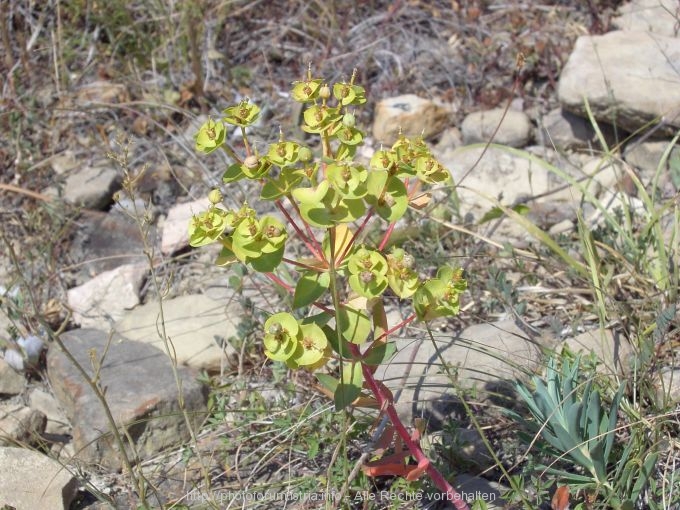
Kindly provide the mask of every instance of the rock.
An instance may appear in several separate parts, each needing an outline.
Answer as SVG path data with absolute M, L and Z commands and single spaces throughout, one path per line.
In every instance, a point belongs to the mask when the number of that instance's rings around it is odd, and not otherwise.
M 576 336 L 567 339 L 563 342 L 573 353 L 593 354 L 598 360 L 597 370 L 602 373 L 609 374 L 617 374 L 622 376 L 628 374 L 630 370 L 630 360 L 634 353 L 633 348 L 628 340 L 622 336 L 619 332 L 614 332 L 609 329 L 604 330 L 598 329 L 599 330 L 587 331 Z
M 499 108 L 490 110 L 471 113 L 464 118 L 461 127 L 462 135 L 464 144 L 484 143 L 491 141 L 498 144 L 514 147 L 524 147 L 531 139 L 532 125 L 528 116 L 524 112 Z
M 0 395 L 16 395 L 22 393 L 26 382 L 24 376 L 13 369 L 4 359 L 0 359 Z
M 128 444 L 129 439 L 124 439 L 127 453 L 133 463 L 151 457 L 166 448 L 179 445 L 189 439 L 189 432 L 178 402 L 178 391 L 170 362 L 162 352 L 151 346 L 139 342 L 125 341 L 94 329 L 80 329 L 61 334 L 61 339 L 71 354 L 92 378 L 93 372 L 93 358 L 100 363 L 98 373 L 100 386 L 105 389 L 106 401 L 118 426 L 126 428 L 126 434 L 134 443 L 133 448 Z M 50 349 L 47 356 L 48 376 L 56 398 L 73 425 L 73 442 L 77 457 L 88 463 L 100 465 L 113 470 L 122 468 L 120 448 L 110 433 L 110 427 L 101 404 L 88 384 L 77 369 L 57 347 Z M 194 427 L 199 426 L 206 413 L 204 388 L 196 380 L 196 374 L 184 367 L 178 367 L 178 374 L 182 382 L 184 408 L 192 418 Z
M 71 427 L 65 414 L 59 406 L 59 404 L 53 395 L 37 388 L 32 390 L 29 396 L 29 404 L 31 408 L 40 412 L 46 416 L 46 420 L 45 434 L 64 435 L 69 434 Z
M 618 29 L 630 31 L 648 31 L 660 35 L 671 37 L 677 37 L 679 34 L 677 19 L 680 18 L 680 10 L 678 6 L 677 0 L 634 0 L 624 3 L 619 9 L 619 15 L 612 18 L 612 24 Z
M 564 110 L 561 108 L 557 108 L 542 117 L 538 134 L 539 143 L 544 146 L 553 148 L 559 151 L 570 150 L 581 148 L 594 148 L 602 149 L 592 125 L 587 119 Z M 604 136 L 606 143 L 610 146 L 616 142 L 616 133 L 613 127 L 609 124 L 602 122 L 597 124 Z
M 524 157 L 498 147 L 490 147 L 483 153 L 484 147 L 465 146 L 438 155 L 440 162 L 450 170 L 454 183 L 464 185 L 456 190 L 464 212 L 469 209 L 486 212 L 493 204 L 482 195 L 500 199 L 505 204 L 513 204 L 519 199 L 546 193 L 551 189 L 549 173 L 541 166 L 532 162 L 528 157 Z
M 98 274 L 115 268 L 121 265 L 136 262 L 146 262 L 146 258 L 143 254 L 144 247 L 139 229 L 129 218 L 119 214 L 107 214 L 96 211 L 89 211 L 78 219 L 77 228 L 73 233 L 74 238 L 71 245 L 70 254 L 74 261 L 81 269 L 80 277 L 83 283 Z M 154 241 L 155 233 L 152 228 L 149 233 L 150 241 Z
M 161 244 L 161 251 L 164 255 L 168 255 L 185 248 L 189 246 L 189 235 L 188 230 L 190 221 L 193 216 L 205 211 L 209 208 L 210 204 L 208 198 L 198 200 L 176 205 L 169 210 L 163 225 Z
M 463 145 L 462 138 L 462 134 L 459 128 L 455 127 L 451 127 L 446 129 L 441 133 L 437 142 L 435 146 L 435 150 L 440 151 L 444 151 L 450 149 L 454 149 Z
M 104 107 L 108 104 L 113 104 L 126 102 L 130 100 L 129 93 L 125 85 L 119 84 L 104 80 L 100 80 L 82 86 L 78 91 L 76 95 L 76 104 L 91 106 L 91 103 L 107 103 L 100 106 Z
M 659 165 L 664 154 L 669 147 L 670 141 L 639 141 L 633 140 L 627 144 L 623 154 L 624 160 L 629 164 L 637 168 L 641 171 L 641 177 L 645 180 L 650 180 L 654 178 L 659 168 Z M 665 163 L 661 168 L 661 174 L 668 170 L 669 166 L 669 161 L 675 158 L 680 158 L 680 145 L 676 145 L 671 151 L 668 158 Z
M 63 185 L 63 198 L 69 203 L 89 209 L 103 210 L 113 202 L 113 194 L 119 187 L 121 180 L 121 173 L 107 162 L 96 165 L 90 165 L 82 167 L 69 174 L 66 178 Z
M 427 437 L 433 445 L 440 445 L 444 448 L 455 449 L 456 461 L 460 457 L 461 462 L 460 471 L 480 473 L 489 471 L 495 466 L 495 462 L 484 443 L 480 433 L 475 429 L 470 429 L 459 428 L 452 430 L 436 431 Z
M 584 98 L 588 101 L 596 120 L 612 123 L 631 131 L 662 121 L 664 125 L 659 133 L 671 133 L 680 127 L 680 76 L 677 69 L 677 57 L 680 53 L 680 39 L 651 34 L 647 32 L 617 31 L 598 36 L 580 36 L 560 76 L 558 87 L 558 96 L 563 108 L 585 117 Z
M 461 474 L 456 476 L 455 485 L 456 490 L 460 492 L 461 497 L 471 506 L 474 501 L 479 500 L 485 502 L 487 510 L 500 510 L 505 508 L 505 502 L 502 498 L 502 494 L 509 489 L 496 482 L 492 482 L 480 477 L 466 474 Z
M 16 443 L 21 443 L 31 445 L 39 444 L 46 425 L 46 419 L 45 415 L 38 411 L 22 405 L 8 402 L 0 402 L 0 446 L 12 445 Z
M 659 407 L 664 408 L 675 405 L 678 402 L 680 402 L 680 369 L 670 367 L 666 367 L 660 371 L 655 379 L 657 398 Z
M 54 172 L 58 175 L 63 175 L 75 170 L 78 166 L 78 162 L 74 151 L 70 150 L 66 150 L 50 158 L 50 164 Z
M 184 364 L 199 370 L 218 371 L 225 364 L 229 364 L 238 354 L 227 341 L 230 337 L 238 335 L 237 327 L 244 312 L 236 300 L 219 303 L 202 294 L 182 296 L 162 302 L 167 336 L 171 339 L 178 364 Z M 159 306 L 157 302 L 150 302 L 131 311 L 113 327 L 117 332 L 127 338 L 150 344 L 165 352 L 165 348 L 158 332 Z
M 474 388 L 479 392 L 492 398 L 499 398 L 511 392 L 508 382 L 537 367 L 541 360 L 541 344 L 531 339 L 510 320 L 477 325 L 466 328 L 458 337 L 445 339 L 435 338 L 438 342 L 437 347 L 445 363 L 449 363 L 454 380 L 449 379 L 442 369 L 441 361 L 431 341 L 425 340 L 415 342 L 410 338 L 396 340 L 398 351 L 389 363 L 378 367 L 375 375 L 395 392 L 401 389 L 396 408 L 405 423 L 411 423 L 413 418 L 422 414 L 431 422 L 440 424 L 456 409 L 458 388 Z M 553 340 L 541 340 L 543 344 L 552 344 Z M 401 380 L 408 373 L 405 385 Z
M 512 206 L 523 202 L 540 217 L 542 227 L 547 228 L 566 219 L 575 218 L 574 196 L 568 192 L 567 183 L 536 160 L 528 152 L 526 156 L 496 147 L 489 147 L 485 152 L 483 147 L 467 146 L 438 154 L 441 163 L 450 170 L 455 184 L 463 184 L 456 189 L 460 212 L 477 222 L 495 206 L 494 199 L 507 206 Z M 511 220 L 505 220 L 494 232 L 494 239 L 501 241 L 523 239 L 527 237 L 526 228 Z M 540 199 L 527 202 L 527 198 L 541 195 Z M 474 169 L 465 176 L 472 167 Z
M 53 510 L 68 510 L 76 494 L 77 482 L 73 475 L 58 462 L 46 456 L 35 451 L 22 448 L 0 447 L 0 472 L 4 474 L 0 478 L 0 503 L 11 506 L 16 510 L 33 510 L 37 508 Z
M 443 131 L 449 124 L 450 110 L 432 101 L 409 94 L 381 100 L 376 106 L 372 133 L 377 142 L 391 145 L 397 140 L 400 130 L 406 137 L 413 137 L 422 136 L 426 139 Z
M 127 264 L 100 274 L 82 285 L 69 289 L 67 293 L 68 303 L 72 310 L 75 323 L 84 327 L 106 327 L 107 321 L 112 323 L 122 318 L 126 310 L 132 309 L 140 303 L 139 294 L 141 286 L 147 273 L 147 266 L 143 264 Z

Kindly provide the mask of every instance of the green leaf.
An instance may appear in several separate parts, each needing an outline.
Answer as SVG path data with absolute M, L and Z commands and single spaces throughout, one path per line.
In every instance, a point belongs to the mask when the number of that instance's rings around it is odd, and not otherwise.
M 359 397 L 363 383 L 363 374 L 360 362 L 346 362 L 343 367 L 340 384 L 338 386 L 334 395 L 335 409 L 339 411 L 350 405 L 355 399 Z
M 222 179 L 224 183 L 229 183 L 237 181 L 246 177 L 243 172 L 240 164 L 235 163 L 229 166 L 223 175 Z
M 293 301 L 293 308 L 300 308 L 308 305 L 314 302 L 328 290 L 330 282 L 330 275 L 326 272 L 322 272 L 306 271 L 300 278 L 296 286 Z
M 274 200 L 291 192 L 303 179 L 301 172 L 289 170 L 281 172 L 280 176 L 276 179 L 268 180 L 263 186 L 261 191 L 260 198 L 264 200 Z
M 274 271 L 281 263 L 284 253 L 285 247 L 282 246 L 279 250 L 269 253 L 264 253 L 256 258 L 248 258 L 247 260 L 255 271 L 263 273 L 268 273 Z
M 499 207 L 494 207 L 487 211 L 484 215 L 479 221 L 480 225 L 499 218 L 503 217 L 505 213 L 503 209 Z M 529 214 L 530 208 L 524 204 L 517 204 L 510 209 L 520 214 L 523 215 Z
M 355 344 L 361 344 L 366 341 L 371 331 L 371 322 L 366 312 L 362 310 L 357 310 L 344 304 L 337 313 L 338 326 L 344 338 L 348 341 Z
M 388 342 L 379 344 L 372 348 L 364 355 L 363 360 L 364 363 L 371 366 L 377 366 L 389 360 L 394 355 L 397 350 L 395 342 Z
M 335 378 L 330 375 L 322 373 L 315 373 L 315 375 L 320 384 L 330 392 L 334 394 L 335 393 L 340 382 L 339 380 Z
M 350 343 L 344 337 L 340 336 L 340 343 L 338 342 L 338 338 L 337 331 L 329 326 L 327 325 L 322 328 L 324 331 L 333 351 L 344 358 L 351 357 L 351 352 Z
M 215 263 L 219 266 L 225 266 L 233 263 L 237 261 L 236 257 L 232 251 L 226 247 L 223 247 L 218 256 Z
M 388 222 L 394 222 L 401 218 L 405 213 L 408 207 L 409 202 L 406 187 L 400 178 L 390 176 L 383 182 L 388 172 L 372 172 L 367 186 L 369 191 L 365 198 L 366 202 L 373 206 L 377 214 Z

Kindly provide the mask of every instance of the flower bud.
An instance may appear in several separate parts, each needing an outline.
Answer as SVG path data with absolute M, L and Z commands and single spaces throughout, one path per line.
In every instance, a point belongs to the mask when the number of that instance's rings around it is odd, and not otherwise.
M 352 128 L 356 125 L 356 118 L 354 114 L 350 113 L 345 113 L 342 120 L 343 125 L 347 127 Z
M 211 204 L 215 205 L 222 202 L 223 198 L 223 194 L 222 193 L 219 189 L 215 188 L 216 189 L 211 190 L 209 194 L 208 193 L 208 198 Z
M 298 159 L 303 163 L 305 163 L 310 162 L 313 156 L 311 149 L 307 147 L 301 147 L 299 150 L 298 155 Z
M 243 162 L 244 166 L 249 169 L 252 170 L 258 167 L 259 163 L 257 156 L 253 155 L 249 155 L 251 156 L 246 157 Z
M 331 95 L 331 91 L 330 87 L 326 84 L 321 87 L 321 88 L 319 92 L 319 97 L 324 100 L 330 99 Z

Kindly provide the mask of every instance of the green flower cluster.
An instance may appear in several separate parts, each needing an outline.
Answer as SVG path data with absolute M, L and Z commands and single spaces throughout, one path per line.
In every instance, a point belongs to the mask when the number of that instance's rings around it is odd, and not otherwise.
M 248 263 L 256 270 L 262 272 L 269 272 L 274 270 L 281 262 L 285 248 L 287 233 L 283 224 L 273 216 L 256 217 L 255 211 L 246 204 L 237 211 L 227 211 L 214 204 L 206 211 L 193 217 L 189 227 L 190 245 L 194 247 L 202 246 L 216 242 L 221 242 L 223 246 L 222 251 L 218 259 L 218 264 L 223 265 L 238 260 L 244 263 Z M 212 193 L 214 198 L 221 198 L 221 194 Z
M 305 367 L 310 370 L 314 370 L 324 365 L 329 359 L 331 351 L 328 341 L 324 332 L 317 324 L 297 321 L 291 314 L 283 312 L 272 315 L 265 323 L 265 334 L 264 338 L 265 354 L 272 360 L 285 362 L 291 368 Z
M 425 183 L 443 183 L 450 179 L 448 171 L 434 158 L 422 140 L 411 141 L 402 136 L 390 149 L 377 151 L 367 166 L 354 162 L 357 147 L 363 143 L 364 135 L 356 126 L 356 118 L 350 108 L 364 104 L 366 100 L 364 87 L 354 84 L 354 74 L 349 83 L 324 84 L 322 80 L 312 78 L 310 73 L 308 79 L 294 83 L 291 96 L 297 101 L 308 105 L 303 114 L 302 130 L 322 136 L 324 154 L 320 161 L 315 161 L 312 149 L 294 141 L 281 140 L 270 145 L 266 155 L 252 154 L 228 167 L 222 181 L 229 183 L 243 179 L 258 179 L 263 183 L 260 199 L 275 200 L 284 196 L 291 196 L 297 201 L 301 216 L 312 226 L 324 228 L 355 221 L 371 209 L 388 222 L 395 222 L 404 215 L 409 205 L 409 198 L 404 180 L 413 177 Z M 260 111 L 258 107 L 246 100 L 226 109 L 223 121 L 208 120 L 200 129 L 196 137 L 196 149 L 200 152 L 208 153 L 225 144 L 226 122 L 244 129 L 256 121 Z
M 452 268 L 448 266 L 444 266 L 439 269 L 436 277 L 425 282 L 417 289 L 413 298 L 414 307 L 417 317 L 423 321 L 431 320 L 435 318 L 456 315 L 459 313 L 460 301 L 460 295 L 467 289 L 467 283 L 463 276 L 463 272 L 462 268 Z

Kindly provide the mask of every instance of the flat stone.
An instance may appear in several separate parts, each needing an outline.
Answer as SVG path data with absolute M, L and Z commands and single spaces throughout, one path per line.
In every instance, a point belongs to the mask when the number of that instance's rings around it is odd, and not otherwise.
M 668 159 L 660 166 L 664 153 L 669 149 L 670 140 L 658 141 L 640 141 L 633 140 L 627 144 L 623 154 L 624 160 L 629 164 L 639 169 L 644 180 L 648 180 L 654 178 L 659 169 L 662 176 L 669 168 L 669 163 L 672 159 L 676 158 L 680 159 L 680 145 L 677 145 L 671 149 Z
M 122 84 L 113 82 L 106 80 L 99 80 L 81 86 L 77 92 L 76 97 L 76 103 L 89 106 L 93 103 L 105 103 L 100 106 L 106 107 L 106 104 L 114 104 L 129 101 L 130 96 L 126 86 Z
M 165 448 L 178 446 L 189 439 L 189 432 L 178 402 L 179 395 L 172 368 L 167 356 L 154 347 L 139 342 L 125 341 L 114 335 L 110 340 L 108 334 L 94 329 L 83 329 L 62 333 L 61 338 L 71 354 L 89 375 L 93 376 L 93 359 L 99 360 L 99 384 L 105 389 L 106 401 L 117 426 L 126 430 L 124 436 L 132 439 L 134 447 L 129 446 L 129 439 L 124 439 L 127 454 L 133 463 L 150 458 Z M 91 388 L 68 358 L 55 346 L 49 350 L 47 358 L 48 376 L 56 398 L 73 425 L 73 442 L 77 458 L 89 464 L 96 464 L 113 470 L 122 468 L 120 446 L 113 438 L 106 414 Z M 205 415 L 206 395 L 194 372 L 184 367 L 177 368 L 182 384 L 184 407 L 192 418 L 194 427 L 199 426 Z
M 105 208 L 113 202 L 113 193 L 117 190 L 122 178 L 121 172 L 107 163 L 94 166 L 84 166 L 68 175 L 63 186 L 63 196 L 65 200 L 72 204 L 86 208 L 100 210 Z
M 105 328 L 108 323 L 112 323 L 122 318 L 126 310 L 132 309 L 140 303 L 139 294 L 141 286 L 147 273 L 148 267 L 144 264 L 127 264 L 100 274 L 82 285 L 69 289 L 67 293 L 68 303 L 73 311 L 73 317 L 75 322 L 83 327 L 94 327 Z
M 41 437 L 44 432 L 46 424 L 46 418 L 44 414 L 38 411 L 22 405 L 9 402 L 0 402 L 0 446 L 6 446 L 18 443 L 33 445 L 40 443 Z
M 631 371 L 630 362 L 631 358 L 634 354 L 634 349 L 628 340 L 622 335 L 609 329 L 587 331 L 576 336 L 568 338 L 563 342 L 573 353 L 590 354 L 594 355 L 598 361 L 597 370 L 602 373 L 621 376 L 626 375 Z
M 164 255 L 168 255 L 185 248 L 189 246 L 189 224 L 192 217 L 207 210 L 210 205 L 210 201 L 207 198 L 176 205 L 169 210 L 166 218 L 163 224 L 161 243 L 161 251 Z
M 541 219 L 541 227 L 547 228 L 566 219 L 575 219 L 578 200 L 580 196 L 569 192 L 568 182 L 549 170 L 545 165 L 528 153 L 524 156 L 499 147 L 490 147 L 486 150 L 479 146 L 466 146 L 436 154 L 440 161 L 450 171 L 455 184 L 462 184 L 456 190 L 457 204 L 462 214 L 474 221 L 478 221 L 495 206 L 494 200 L 511 207 L 519 203 L 526 203 L 530 210 L 537 209 L 536 213 Z M 493 232 L 493 239 L 500 242 L 522 240 L 528 237 L 526 229 L 514 221 L 505 220 Z M 526 201 L 531 197 L 539 196 L 542 198 Z M 545 151 L 554 152 L 549 149 L 541 148 Z M 541 161 L 547 158 L 541 157 Z
M 540 343 L 530 338 L 510 320 L 493 323 L 475 325 L 467 328 L 457 337 L 434 338 L 437 342 L 436 348 L 430 340 L 414 341 L 410 338 L 396 340 L 398 351 L 389 363 L 378 367 L 375 375 L 395 392 L 401 391 L 396 408 L 405 423 L 411 423 L 413 418 L 422 415 L 435 423 L 441 423 L 455 410 L 458 402 L 454 387 L 473 388 L 487 396 L 511 394 L 509 381 L 513 381 L 527 371 L 535 370 L 541 362 L 541 347 L 555 343 L 550 339 L 541 339 Z M 437 349 L 444 362 L 449 364 L 454 380 L 445 375 Z M 406 373 L 406 381 L 402 382 Z
M 602 148 L 592 124 L 585 118 L 560 108 L 555 108 L 540 119 L 540 127 L 537 138 L 541 145 L 561 151 L 583 148 Z M 602 122 L 597 124 L 609 147 L 616 142 L 616 132 L 610 124 Z
M 444 106 L 412 94 L 408 94 L 381 100 L 376 106 L 372 131 L 377 142 L 391 145 L 397 140 L 400 132 L 409 137 L 415 137 L 422 136 L 426 139 L 441 132 L 449 125 L 451 111 Z
M 29 404 L 31 408 L 37 410 L 46 416 L 46 422 L 45 433 L 57 435 L 65 435 L 70 432 L 71 426 L 64 412 L 60 407 L 59 404 L 53 395 L 43 390 L 37 388 L 32 390 L 29 396 Z
M 658 405 L 661 407 L 672 405 L 680 401 L 680 369 L 670 367 L 666 367 L 660 371 L 656 380 Z
M 667 37 L 646 32 L 624 31 L 615 31 L 599 36 L 582 36 L 578 38 L 560 77 L 558 87 L 558 96 L 563 108 L 585 117 L 584 99 L 588 101 L 593 114 L 597 120 L 614 124 L 631 131 L 654 124 L 663 118 L 664 126 L 658 133 L 672 133 L 680 127 L 680 75 L 676 66 L 680 59 L 680 38 Z
M 237 327 L 244 312 L 237 300 L 228 300 L 217 302 L 202 294 L 179 296 L 162 303 L 167 337 L 171 340 L 178 364 L 187 365 L 198 370 L 219 371 L 224 364 L 229 364 L 238 354 L 227 341 L 231 336 L 239 336 Z M 147 343 L 166 353 L 162 338 L 158 333 L 159 321 L 159 306 L 157 302 L 151 302 L 127 312 L 125 317 L 116 323 L 114 327 L 117 332 L 128 339 Z
M 675 37 L 679 35 L 679 29 L 677 20 L 680 15 L 680 9 L 676 0 L 632 0 L 621 5 L 618 11 L 619 15 L 612 18 L 612 24 L 617 28 L 622 30 L 647 31 L 660 35 Z
M 75 226 L 70 251 L 70 255 L 81 270 L 79 275 L 82 283 L 99 274 L 125 264 L 147 262 L 143 252 L 144 247 L 138 226 L 129 218 L 120 214 L 89 211 L 78 218 Z M 149 239 L 152 244 L 155 240 L 155 230 L 150 228 Z
M 26 382 L 24 376 L 13 369 L 4 359 L 0 359 L 0 395 L 10 395 L 10 396 L 19 394 L 23 392 Z
M 524 147 L 529 142 L 532 132 L 532 125 L 528 116 L 524 112 L 500 108 L 484 111 L 475 112 L 466 116 L 461 125 L 462 136 L 464 144 L 482 143 L 491 141 L 498 144 L 514 147 Z
M 502 498 L 502 493 L 506 492 L 508 488 L 496 482 L 492 482 L 481 477 L 464 474 L 456 475 L 455 484 L 455 488 L 470 506 L 474 501 L 479 500 L 485 502 L 487 510 L 500 510 L 505 508 L 506 503 Z
M 68 510 L 76 494 L 77 482 L 73 475 L 58 462 L 36 451 L 22 448 L 6 447 L 0 447 L 0 472 L 4 475 L 0 476 L 0 503 L 11 506 L 16 510 L 34 510 L 38 508 L 53 510 Z

